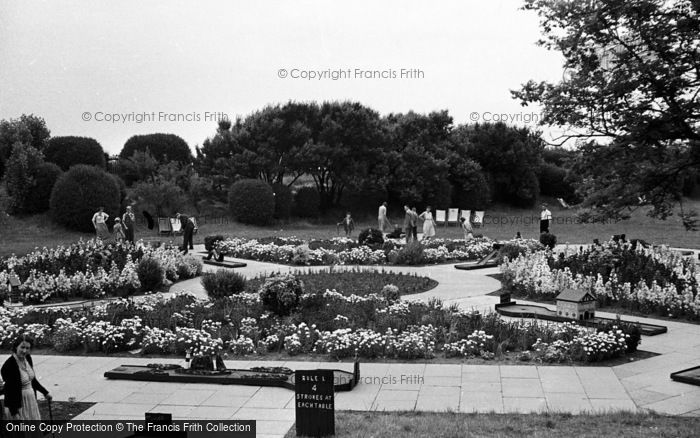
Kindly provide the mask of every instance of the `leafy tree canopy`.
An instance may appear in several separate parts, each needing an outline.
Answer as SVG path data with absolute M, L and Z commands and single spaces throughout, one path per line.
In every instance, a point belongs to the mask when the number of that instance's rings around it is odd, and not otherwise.
M 583 206 L 591 208 L 585 217 L 591 220 L 605 218 L 626 219 L 632 210 L 642 205 L 651 205 L 650 216 L 666 219 L 679 204 L 686 229 L 697 229 L 697 214 L 683 211 L 681 192 L 684 180 L 700 171 L 700 37 L 700 4 L 687 0 L 595 0 L 587 1 L 565 0 L 525 0 L 524 10 L 533 10 L 539 15 L 544 38 L 538 43 L 548 49 L 560 51 L 565 59 L 566 79 L 556 83 L 530 81 L 511 93 L 525 105 L 533 103 L 543 105 L 543 124 L 570 127 L 570 132 L 560 140 L 580 139 L 582 152 L 574 168 L 584 179 L 579 191 L 584 198 Z

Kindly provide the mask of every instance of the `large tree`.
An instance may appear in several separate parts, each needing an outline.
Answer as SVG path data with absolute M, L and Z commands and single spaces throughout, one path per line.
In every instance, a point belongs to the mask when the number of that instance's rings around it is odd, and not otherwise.
M 544 148 L 544 143 L 539 134 L 527 128 L 510 126 L 498 121 L 498 123 L 490 123 L 458 126 L 452 133 L 452 139 L 468 156 L 477 162 L 489 176 L 493 191 L 494 198 L 500 201 L 523 207 L 531 207 L 535 202 L 539 194 L 539 183 L 537 177 L 542 160 L 542 152 Z
M 0 120 L 0 178 L 2 178 L 5 172 L 6 163 L 12 153 L 14 145 L 18 143 L 21 144 L 34 147 L 37 151 L 43 151 L 50 136 L 50 132 L 47 127 L 43 119 L 32 114 L 29 115 L 23 114 L 19 119 Z
M 696 214 L 683 210 L 681 191 L 684 180 L 700 171 L 700 4 L 687 0 L 594 0 L 588 1 L 526 0 L 524 9 L 536 11 L 540 18 L 544 39 L 538 43 L 550 50 L 559 50 L 565 58 L 566 76 L 558 83 L 529 81 L 512 94 L 525 105 L 534 103 L 543 105 L 543 124 L 569 127 L 561 142 L 579 138 L 583 152 L 574 168 L 584 179 L 579 191 L 584 197 L 583 205 L 590 208 L 588 219 L 628 218 L 632 210 L 642 205 L 651 205 L 650 216 L 665 218 L 679 205 L 685 226 L 689 229 L 697 228 Z
M 371 181 L 378 175 L 383 154 L 383 148 L 386 138 L 381 119 L 377 112 L 356 102 L 324 102 L 320 107 L 313 141 L 307 142 L 299 152 L 300 169 L 312 176 L 321 198 L 321 209 L 326 210 L 330 207 L 338 204 L 345 188 L 358 189 L 366 186 L 367 181 Z
M 389 134 L 389 146 L 384 157 L 388 176 L 387 189 L 392 200 L 410 204 L 431 204 L 435 207 L 446 208 L 451 206 L 451 187 L 448 179 L 450 168 L 449 156 L 450 150 L 449 143 L 453 120 L 446 110 L 425 115 L 412 112 L 404 114 L 390 114 L 385 119 Z
M 316 104 L 290 102 L 284 105 L 269 106 L 248 116 L 243 120 L 238 120 L 233 125 L 228 121 L 221 122 L 215 135 L 204 142 L 201 148 L 197 147 L 197 168 L 200 173 L 212 177 L 219 189 L 227 189 L 237 178 L 259 178 L 271 184 L 281 184 L 292 185 L 304 172 L 304 165 L 299 162 L 301 149 L 312 140 L 312 135 L 318 131 L 318 108 Z

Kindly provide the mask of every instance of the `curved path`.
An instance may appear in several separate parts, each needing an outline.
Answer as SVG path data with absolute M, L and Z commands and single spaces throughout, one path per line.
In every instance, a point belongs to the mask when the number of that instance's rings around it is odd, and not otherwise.
M 364 269 L 374 269 L 409 274 L 415 274 L 431 278 L 439 282 L 436 287 L 426 292 L 417 294 L 404 296 L 404 299 L 427 301 L 432 298 L 440 298 L 446 305 L 457 304 L 464 309 L 492 310 L 494 304 L 498 302 L 498 297 L 486 295 L 500 289 L 500 282 L 487 275 L 499 273 L 498 267 L 471 271 L 458 270 L 454 268 L 454 264 L 440 265 L 430 265 L 418 267 L 403 266 L 369 265 L 347 265 L 330 267 L 326 266 L 314 266 L 310 267 L 294 266 L 240 259 L 234 260 L 244 262 L 248 266 L 234 269 L 248 278 L 253 278 L 278 272 L 311 271 L 318 271 L 332 269 L 336 271 Z M 176 283 L 171 287 L 170 292 L 189 291 L 202 298 L 208 298 L 204 291 L 199 278 L 195 278 Z M 211 272 L 226 268 L 204 264 L 204 271 Z M 203 245 L 199 248 L 195 247 L 195 252 L 203 250 Z

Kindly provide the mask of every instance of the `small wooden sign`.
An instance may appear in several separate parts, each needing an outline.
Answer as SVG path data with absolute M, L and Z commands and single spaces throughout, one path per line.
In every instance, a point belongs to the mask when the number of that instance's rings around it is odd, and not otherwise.
M 500 296 L 500 304 L 507 304 L 511 302 L 511 294 L 509 293 L 502 293 Z
M 334 408 L 334 372 L 330 370 L 296 370 L 295 375 L 295 395 L 296 429 L 297 436 L 321 437 L 335 435 Z

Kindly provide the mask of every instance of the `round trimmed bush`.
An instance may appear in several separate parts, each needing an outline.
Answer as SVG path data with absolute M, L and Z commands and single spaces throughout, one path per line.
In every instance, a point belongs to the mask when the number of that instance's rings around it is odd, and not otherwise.
M 183 163 L 191 163 L 193 159 L 191 151 L 185 140 L 174 134 L 155 133 L 146 135 L 135 135 L 128 139 L 119 155 L 120 158 L 127 159 L 132 157 L 136 151 L 144 152 L 148 152 L 160 163 L 167 163 L 171 161 L 175 161 Z
M 318 217 L 320 213 L 320 196 L 318 190 L 313 187 L 301 187 L 294 196 L 294 210 L 296 216 L 304 218 L 311 218 Z
M 293 195 L 290 188 L 283 184 L 273 184 L 272 187 L 274 194 L 275 207 L 274 212 L 274 217 L 278 219 L 288 219 L 291 214 L 293 202 Z
M 358 243 L 361 245 L 365 245 L 369 246 L 376 245 L 382 245 L 384 242 L 383 234 L 380 230 L 371 228 L 367 228 L 360 232 L 358 239 Z
M 259 293 L 262 302 L 265 308 L 280 316 L 284 316 L 289 315 L 294 308 L 298 305 L 300 297 L 303 293 L 303 283 L 293 275 L 289 274 L 287 275 L 273 276 L 268 278 L 260 288 Z
M 29 195 L 25 201 L 25 211 L 28 213 L 40 213 L 48 210 L 52 189 L 62 172 L 61 168 L 57 164 L 46 162 L 38 166 L 34 179 L 34 183 L 29 190 Z
M 165 278 L 165 270 L 157 258 L 151 257 L 143 257 L 139 262 L 137 266 L 137 274 L 141 285 L 141 289 L 143 292 L 156 291 L 163 285 Z
M 231 212 L 238 221 L 243 223 L 257 225 L 264 225 L 272 222 L 275 206 L 275 202 L 272 189 L 268 184 L 261 180 L 253 179 L 243 179 L 233 184 L 229 192 L 229 207 Z
M 95 231 L 91 221 L 94 214 L 98 210 L 102 205 L 108 215 L 113 218 L 119 213 L 120 203 L 120 193 L 118 184 L 112 176 L 103 170 L 93 166 L 85 165 L 77 165 L 72 167 L 58 178 L 51 193 L 50 204 L 51 215 L 54 221 L 71 229 L 87 232 Z
M 203 273 L 201 280 L 201 284 L 211 298 L 218 299 L 227 297 L 239 294 L 245 290 L 247 282 L 244 276 L 236 272 L 226 269 L 220 269 L 213 273 Z
M 45 160 L 56 164 L 64 171 L 77 164 L 83 164 L 97 166 L 101 168 L 106 168 L 105 154 L 102 147 L 95 139 L 86 137 L 66 136 L 61 137 L 54 137 L 50 139 L 44 152 Z

